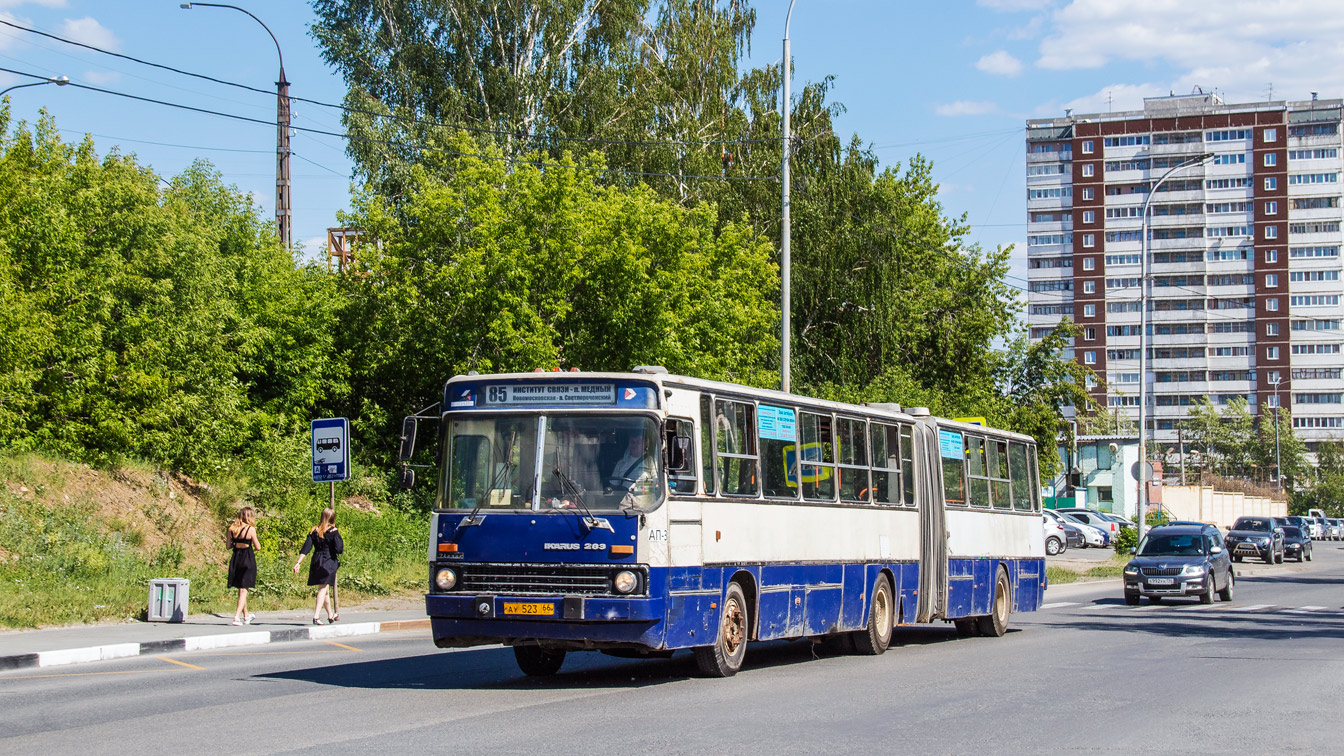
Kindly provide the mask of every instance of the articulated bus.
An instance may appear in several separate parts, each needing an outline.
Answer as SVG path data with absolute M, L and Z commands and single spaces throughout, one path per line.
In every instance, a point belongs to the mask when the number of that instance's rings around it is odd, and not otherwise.
M 405 420 L 401 454 L 404 462 L 413 450 L 417 419 L 438 421 L 437 493 L 428 546 L 430 588 L 425 601 L 436 646 L 511 645 L 518 665 L 528 675 L 555 675 L 569 651 L 594 650 L 625 657 L 665 656 L 690 648 L 703 675 L 730 676 L 741 668 L 748 642 L 845 635 L 859 653 L 882 654 L 896 625 L 948 621 L 963 635 L 1003 635 L 1012 612 L 1039 609 L 1046 587 L 1036 448 L 1031 437 L 928 416 L 928 411 L 888 405 L 858 406 L 670 374 L 649 366 L 630 373 L 547 372 L 456 376 L 446 383 L 440 413 Z

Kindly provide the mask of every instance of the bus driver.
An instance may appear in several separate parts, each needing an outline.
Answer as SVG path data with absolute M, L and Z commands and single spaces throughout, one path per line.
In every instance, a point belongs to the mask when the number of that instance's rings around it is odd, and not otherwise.
M 623 491 L 628 492 L 638 483 L 650 477 L 652 472 L 649 468 L 649 461 L 645 455 L 645 443 L 644 434 L 639 430 L 635 430 L 630 433 L 627 442 L 627 448 L 623 456 L 617 461 L 607 481 L 609 488 L 615 491 Z

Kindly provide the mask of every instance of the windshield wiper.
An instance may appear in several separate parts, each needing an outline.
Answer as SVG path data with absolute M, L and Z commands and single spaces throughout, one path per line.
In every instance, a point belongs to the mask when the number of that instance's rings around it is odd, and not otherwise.
M 614 529 L 608 521 L 596 517 L 587 506 L 584 500 L 582 489 L 557 465 L 553 469 L 553 473 L 560 482 L 562 493 L 567 489 L 576 506 L 583 511 L 584 516 L 581 520 L 588 530 L 604 529 L 614 533 Z
M 505 453 L 501 455 L 505 461 L 491 482 L 490 491 L 497 490 L 501 484 L 507 484 L 512 476 L 513 465 L 511 452 L 513 444 L 511 439 L 507 448 L 503 449 Z M 483 517 L 477 518 L 478 513 L 485 499 L 478 497 L 477 503 L 467 517 L 458 523 L 458 527 L 461 528 L 482 525 Z

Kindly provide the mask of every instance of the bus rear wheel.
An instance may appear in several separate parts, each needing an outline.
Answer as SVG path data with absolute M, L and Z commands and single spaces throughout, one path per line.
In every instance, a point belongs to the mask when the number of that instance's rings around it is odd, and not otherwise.
M 977 629 L 982 636 L 997 637 L 1003 636 L 1006 632 L 1011 610 L 1011 590 L 1006 572 L 1000 567 L 996 581 L 991 614 L 977 619 Z
M 874 587 L 866 629 L 852 634 L 853 643 L 857 652 L 863 655 L 881 655 L 889 646 L 893 634 L 895 606 L 892 589 L 886 575 L 880 575 Z
M 735 675 L 740 669 L 744 660 L 748 633 L 746 604 L 744 594 L 739 584 L 735 582 L 729 584 L 724 596 L 716 640 L 713 646 L 696 647 L 693 651 L 698 670 L 705 676 L 721 678 Z
M 549 650 L 536 646 L 514 646 L 513 650 L 516 661 L 520 669 L 525 675 L 541 677 L 552 676 L 558 673 L 565 659 L 565 650 Z

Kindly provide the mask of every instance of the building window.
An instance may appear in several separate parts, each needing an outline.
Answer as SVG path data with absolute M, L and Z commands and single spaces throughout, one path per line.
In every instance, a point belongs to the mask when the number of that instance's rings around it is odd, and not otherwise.
M 1083 284 L 1083 294 L 1095 294 L 1095 281 L 1084 281 Z
M 1279 336 L 1279 327 L 1277 323 L 1266 323 L 1265 334 L 1267 336 Z
M 1266 310 L 1268 311 L 1275 312 L 1279 310 L 1279 301 L 1277 297 L 1271 298 L 1266 298 Z
M 1084 336 L 1085 340 L 1090 341 L 1096 340 L 1097 333 L 1095 327 L 1086 327 L 1084 330 Z
M 1267 201 L 1264 205 L 1264 211 L 1265 215 L 1277 215 L 1277 201 Z
M 1280 406 L 1279 399 L 1277 395 L 1271 394 L 1268 398 L 1267 405 L 1272 408 L 1277 408 Z
M 1265 239 L 1277 239 L 1277 227 L 1272 225 L 1265 228 Z
M 1094 196 L 1094 192 L 1093 188 L 1089 187 L 1082 188 L 1082 200 L 1087 201 L 1093 200 Z
M 1088 318 L 1095 317 L 1096 313 L 1096 306 L 1093 304 L 1085 304 L 1083 307 L 1083 316 Z
M 1092 271 L 1095 267 L 1095 258 L 1091 257 L 1085 257 L 1083 260 L 1083 271 Z M 1084 246 L 1093 246 L 1087 242 L 1087 238 L 1092 235 L 1085 235 L 1085 242 Z
M 1266 347 L 1266 360 L 1277 361 L 1279 358 L 1279 347 L 1275 346 Z
M 1272 143 L 1277 141 L 1277 129 L 1273 128 L 1268 128 L 1263 131 L 1263 141 L 1266 143 Z
M 1277 190 L 1277 177 L 1266 177 L 1263 182 L 1265 190 Z
M 1083 224 L 1091 224 L 1095 222 L 1095 211 L 1088 210 L 1083 212 L 1082 216 L 1082 220 Z
M 1280 371 L 1275 370 L 1273 371 L 1267 371 L 1267 378 L 1269 383 L 1272 384 L 1279 382 L 1281 379 L 1281 375 Z
M 1082 177 L 1094 177 L 1094 164 L 1087 163 L 1082 165 L 1081 172 Z
M 1090 248 L 1095 246 L 1095 234 L 1083 234 L 1083 247 Z M 1085 269 L 1091 269 L 1087 268 L 1085 265 Z
M 1096 364 L 1096 351 L 1084 351 L 1084 363 L 1088 365 L 1092 365 Z
M 1091 140 L 1083 140 L 1081 147 L 1081 154 L 1092 154 L 1094 151 L 1094 142 Z
M 1272 152 L 1264 154 L 1263 161 L 1263 165 L 1267 167 L 1274 166 L 1277 164 L 1277 154 Z
M 1278 277 L 1277 273 L 1269 273 L 1265 275 L 1264 285 L 1269 288 L 1277 287 L 1278 283 Z
M 1278 258 L 1278 251 L 1275 249 L 1271 249 L 1265 251 L 1265 263 L 1276 263 Z

